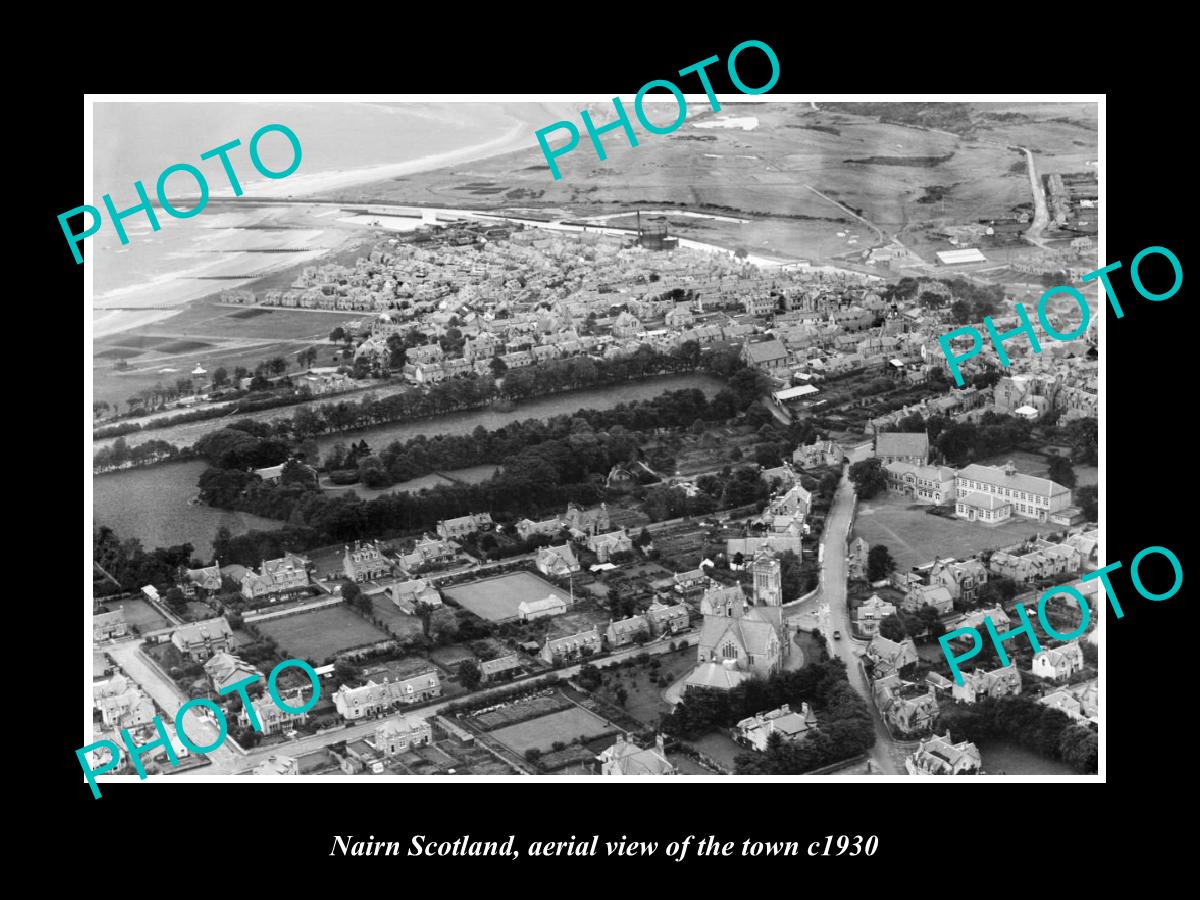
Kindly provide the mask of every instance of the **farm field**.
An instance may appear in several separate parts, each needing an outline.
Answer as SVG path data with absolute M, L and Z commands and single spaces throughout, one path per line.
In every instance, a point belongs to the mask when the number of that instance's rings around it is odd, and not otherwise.
M 257 624 L 260 630 L 277 641 L 280 651 L 294 657 L 310 659 L 322 663 L 341 650 L 386 639 L 388 635 L 345 607 L 335 606 L 306 613 L 267 620 Z
M 997 548 L 1019 542 L 1033 535 L 1061 531 L 1061 526 L 1014 517 L 993 526 L 933 515 L 926 512 L 927 507 L 910 503 L 908 498 L 887 494 L 859 503 L 853 529 L 854 535 L 863 538 L 870 544 L 885 544 L 901 572 L 939 557 L 966 557 L 983 550 Z
M 541 599 L 550 594 L 555 594 L 569 600 L 569 594 L 557 588 L 549 582 L 526 572 L 519 572 L 446 588 L 443 594 L 482 618 L 497 621 L 516 617 L 519 603 L 525 600 Z
M 529 749 L 538 749 L 544 752 L 551 750 L 553 743 L 557 741 L 568 743 L 579 737 L 589 738 L 616 733 L 619 729 L 607 721 L 579 707 L 572 708 L 493 731 L 488 734 L 522 755 Z

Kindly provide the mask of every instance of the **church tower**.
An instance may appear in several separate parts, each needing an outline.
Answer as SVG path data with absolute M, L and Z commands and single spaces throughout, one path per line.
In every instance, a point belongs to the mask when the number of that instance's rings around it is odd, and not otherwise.
M 781 564 L 770 549 L 764 547 L 755 556 L 751 566 L 753 578 L 753 593 L 755 604 L 759 606 L 778 607 L 782 605 Z

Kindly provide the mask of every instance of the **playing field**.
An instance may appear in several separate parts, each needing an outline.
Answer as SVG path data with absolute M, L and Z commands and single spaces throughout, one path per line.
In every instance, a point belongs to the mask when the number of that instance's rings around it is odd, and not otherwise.
M 125 620 L 128 625 L 137 625 L 139 631 L 144 632 L 167 627 L 171 624 L 168 620 L 145 601 L 139 598 L 127 598 L 111 604 L 109 608 L 124 607 Z
M 338 605 L 300 614 L 261 621 L 257 626 L 264 634 L 275 639 L 281 651 L 292 657 L 308 659 L 322 663 L 341 650 L 387 639 L 387 635 L 351 611 Z
M 1063 530 L 1050 523 L 1039 523 L 1015 516 L 996 525 L 990 526 L 957 518 L 951 519 L 929 514 L 924 506 L 914 506 L 909 499 L 888 494 L 860 503 L 854 525 L 854 534 L 863 538 L 870 544 L 885 544 L 895 560 L 897 571 L 908 571 L 911 567 L 946 557 L 962 558 L 986 549 L 993 549 L 1017 543 L 1035 534 Z
M 489 736 L 499 740 L 521 755 L 534 747 L 544 752 L 551 750 L 554 742 L 570 743 L 575 737 L 592 738 L 617 732 L 616 726 L 582 708 L 572 708 L 490 732 Z
M 518 605 L 523 601 L 541 599 L 553 593 L 569 601 L 569 594 L 557 588 L 549 582 L 527 572 L 519 572 L 485 580 L 443 589 L 445 595 L 482 618 L 497 621 L 516 617 Z

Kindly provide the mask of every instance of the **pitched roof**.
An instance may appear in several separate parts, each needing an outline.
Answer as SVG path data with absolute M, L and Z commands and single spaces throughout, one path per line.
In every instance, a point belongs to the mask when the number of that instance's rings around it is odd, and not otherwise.
M 772 639 L 778 639 L 774 624 L 760 617 L 760 608 L 750 607 L 742 617 L 730 617 L 706 616 L 699 641 L 702 646 L 716 646 L 731 632 L 747 653 L 759 657 L 766 655 Z
M 875 450 L 876 456 L 922 457 L 927 458 L 929 451 L 929 439 L 926 433 L 882 432 L 876 435 Z
M 674 772 L 674 767 L 665 756 L 655 748 L 641 749 L 636 744 L 627 741 L 622 735 L 614 745 L 601 753 L 597 758 L 604 762 L 611 762 L 618 773 L 622 775 L 666 775 Z
M 788 353 L 781 341 L 775 339 L 747 344 L 746 349 L 747 356 L 752 364 L 765 362 L 769 362 L 788 357 Z
M 180 640 L 190 643 L 202 643 L 207 640 L 232 637 L 232 631 L 224 616 L 188 624 L 178 627 L 172 637 L 178 636 Z
M 704 662 L 696 667 L 685 682 L 685 686 L 728 690 L 750 677 L 747 673 L 732 668 L 726 667 L 716 662 Z
M 483 675 L 489 675 L 509 670 L 515 668 L 519 668 L 522 664 L 517 654 L 509 654 L 509 655 L 490 660 L 480 661 L 479 666 L 480 670 Z
M 958 477 L 1044 496 L 1051 496 L 1071 492 L 1068 488 L 1048 479 L 1019 473 L 1007 474 L 999 467 L 970 464 L 958 472 Z
M 556 594 L 549 594 L 545 597 L 540 599 L 521 601 L 518 607 L 519 612 L 525 613 L 550 610 L 553 609 L 565 609 L 567 603 L 563 598 Z
M 1009 502 L 1005 500 L 998 495 L 992 494 L 971 493 L 959 498 L 959 502 L 971 507 L 991 510 L 1000 509 L 1009 506 Z

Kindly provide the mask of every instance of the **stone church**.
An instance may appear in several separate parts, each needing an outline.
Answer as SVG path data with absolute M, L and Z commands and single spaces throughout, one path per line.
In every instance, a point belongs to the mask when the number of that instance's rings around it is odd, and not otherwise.
M 717 667 L 736 670 L 747 675 L 767 676 L 781 668 L 790 652 L 790 640 L 782 609 L 781 564 L 771 549 L 765 547 L 756 554 L 749 567 L 752 574 L 753 596 L 748 599 L 740 585 L 712 588 L 705 592 L 700 605 L 704 621 L 698 645 L 698 669 Z

